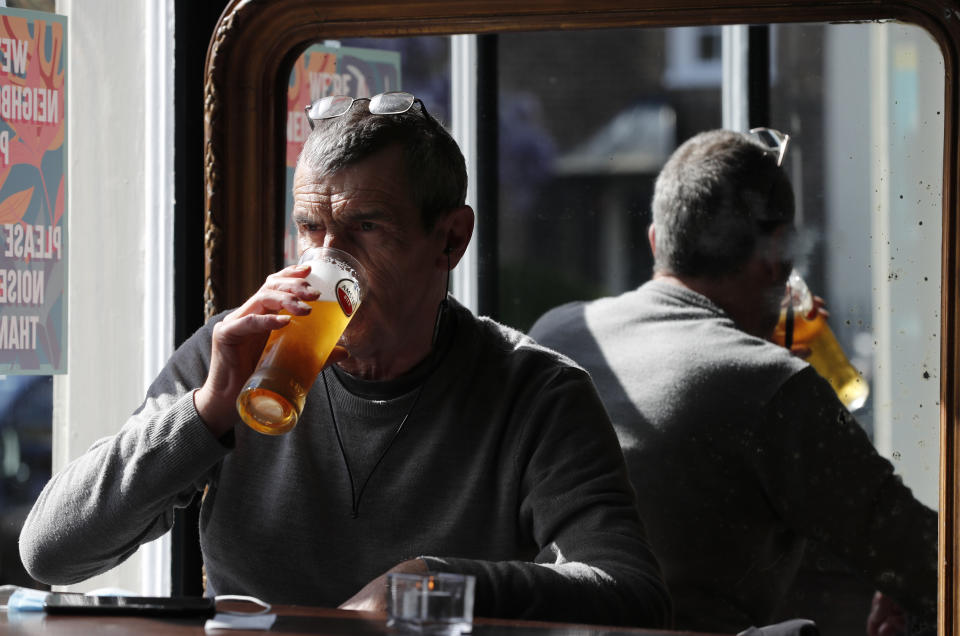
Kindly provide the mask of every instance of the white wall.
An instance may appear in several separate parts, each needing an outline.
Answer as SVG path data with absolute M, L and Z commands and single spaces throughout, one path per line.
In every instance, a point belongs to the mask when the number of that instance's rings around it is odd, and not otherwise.
M 109 0 L 57 0 L 57 13 L 68 16 L 67 80 L 69 269 L 68 374 L 56 377 L 53 435 L 53 471 L 58 470 L 81 453 L 96 439 L 116 431 L 141 399 L 145 382 L 143 364 L 144 352 L 145 158 L 144 92 L 146 3 Z M 140 590 L 140 561 L 137 555 L 126 564 L 74 588 L 83 591 L 106 586 Z

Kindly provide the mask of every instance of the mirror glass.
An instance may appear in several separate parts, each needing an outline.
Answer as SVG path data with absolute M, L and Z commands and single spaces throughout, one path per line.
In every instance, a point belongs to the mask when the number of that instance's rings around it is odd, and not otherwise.
M 941 212 L 943 144 L 943 59 L 937 46 L 925 31 L 914 26 L 891 23 L 769 26 L 769 125 L 792 136 L 784 161 L 794 184 L 804 256 L 798 266 L 814 293 L 826 298 L 831 325 L 845 351 L 870 384 L 871 394 L 856 415 L 927 506 L 937 506 Z M 653 182 L 664 161 L 678 144 L 699 131 L 722 125 L 721 26 L 658 30 L 552 32 L 500 35 L 499 59 L 513 61 L 499 70 L 500 119 L 499 276 L 499 319 L 524 331 L 547 309 L 564 301 L 620 293 L 650 278 L 652 259 L 646 237 Z
M 824 297 L 836 337 L 871 389 L 868 398 L 854 415 L 921 501 L 935 510 L 938 504 L 944 63 L 938 46 L 922 28 L 895 22 L 847 24 L 775 24 L 766 28 L 766 124 L 792 136 L 784 162 L 794 184 L 804 252 L 798 267 L 814 294 Z M 723 28 L 705 27 L 514 33 L 496 35 L 497 85 L 478 88 L 498 93 L 498 154 L 493 160 L 499 195 L 477 214 L 495 216 L 496 245 L 481 246 L 480 270 L 496 280 L 495 305 L 481 310 L 525 332 L 545 310 L 564 302 L 615 294 L 638 286 L 650 277 L 652 261 L 646 237 L 654 178 L 674 147 L 697 132 L 723 125 Z M 317 97 L 338 92 L 362 97 L 395 88 L 415 93 L 445 123 L 451 110 L 450 38 L 433 36 L 393 39 L 350 39 L 318 43 L 303 55 L 290 77 L 287 160 L 289 185 L 297 152 L 308 128 L 302 107 Z M 872 591 L 853 579 L 834 558 L 814 546 L 782 617 L 815 616 L 823 633 L 862 633 Z M 287 263 L 296 257 L 290 225 L 284 244 Z
M 792 135 L 784 162 L 794 184 L 804 255 L 798 266 L 814 293 L 826 299 L 830 323 L 840 343 L 871 388 L 867 401 L 854 413 L 883 456 L 889 458 L 920 501 L 934 509 L 938 506 L 940 354 L 940 302 L 944 65 L 938 46 L 924 29 L 888 22 L 852 24 L 782 24 L 768 27 L 768 126 Z M 723 123 L 722 27 L 691 28 L 528 33 L 499 35 L 500 72 L 500 169 L 498 231 L 498 319 L 525 331 L 548 308 L 564 302 L 617 294 L 635 287 L 651 277 L 652 258 L 646 237 L 654 179 L 674 147 L 697 132 Z M 815 616 L 823 633 L 862 634 L 872 593 L 819 546 L 811 546 L 802 572 L 780 616 Z

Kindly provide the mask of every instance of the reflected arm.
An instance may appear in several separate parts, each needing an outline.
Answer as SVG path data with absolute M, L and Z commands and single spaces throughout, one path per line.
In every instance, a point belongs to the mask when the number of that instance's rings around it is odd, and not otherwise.
M 810 367 L 786 382 L 768 407 L 760 426 L 752 432 L 772 450 L 753 456 L 773 505 L 798 531 L 823 543 L 882 591 L 892 597 L 911 612 L 927 619 L 935 615 L 937 590 L 937 513 L 917 500 L 887 459 L 879 455 L 859 423 L 841 404 L 829 384 Z

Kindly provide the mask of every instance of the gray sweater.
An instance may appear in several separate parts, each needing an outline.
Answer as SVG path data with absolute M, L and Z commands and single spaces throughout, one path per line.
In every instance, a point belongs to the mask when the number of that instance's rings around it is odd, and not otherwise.
M 917 502 L 820 375 L 785 349 L 740 331 L 725 313 L 704 296 L 664 281 L 653 281 L 617 297 L 563 306 L 545 314 L 529 332 L 538 342 L 569 355 L 592 374 L 619 436 L 651 543 L 659 559 L 674 601 L 677 628 L 707 631 L 733 631 L 768 623 L 796 573 L 807 537 L 817 539 L 873 584 L 915 612 L 931 618 L 936 600 L 937 514 Z
M 400 561 L 423 555 L 431 569 L 477 575 L 477 615 L 659 626 L 669 621 L 670 606 L 657 563 L 648 547 L 615 435 L 590 379 L 583 370 L 504 326 L 476 317 L 454 301 L 446 316 L 442 350 L 403 379 L 386 383 L 363 382 L 330 369 L 324 373 L 333 403 L 329 405 L 322 378 L 314 385 L 299 423 L 287 436 L 262 436 L 240 423 L 223 440 L 212 438 L 192 404 L 192 390 L 203 383 L 209 363 L 212 324 L 206 325 L 177 350 L 149 390 L 145 403 L 114 437 L 105 438 L 51 479 L 30 513 L 20 536 L 20 553 L 29 572 L 39 580 L 60 584 L 75 582 L 111 568 L 171 527 L 174 509 L 207 488 L 201 508 L 200 536 L 209 594 L 249 593 L 272 602 L 336 606 Z M 408 420 L 391 443 L 402 417 L 413 406 Z M 330 417 L 332 406 L 344 451 Z

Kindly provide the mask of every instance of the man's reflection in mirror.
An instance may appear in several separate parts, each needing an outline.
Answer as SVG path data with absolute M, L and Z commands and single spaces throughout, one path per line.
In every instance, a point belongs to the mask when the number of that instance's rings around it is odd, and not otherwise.
M 808 540 L 816 542 L 843 560 L 850 570 L 879 592 L 873 610 L 866 601 L 862 623 L 870 634 L 898 633 L 910 625 L 934 625 L 937 588 L 937 514 L 915 498 L 824 379 L 805 360 L 771 341 L 794 258 L 794 195 L 789 179 L 780 165 L 783 137 L 714 130 L 693 137 L 675 151 L 656 180 L 649 238 L 655 259 L 653 280 L 619 296 L 564 305 L 547 312 L 530 330 L 535 340 L 568 355 L 591 372 L 616 427 L 647 528 L 674 598 L 677 629 L 732 633 L 783 618 L 776 613 L 795 577 Z

